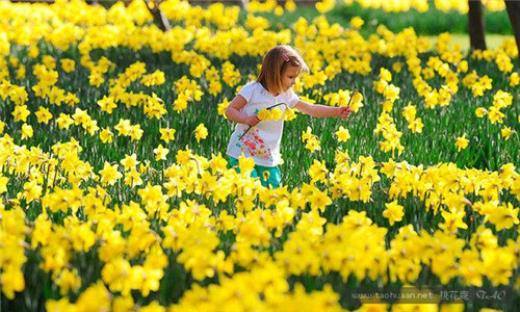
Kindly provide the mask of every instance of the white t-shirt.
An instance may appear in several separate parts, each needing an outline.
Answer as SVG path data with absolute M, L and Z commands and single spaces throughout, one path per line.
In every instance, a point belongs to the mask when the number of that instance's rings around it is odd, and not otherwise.
M 283 117 L 278 120 L 267 120 L 261 121 L 255 126 L 248 130 L 249 125 L 237 123 L 234 131 L 230 139 L 227 149 L 227 155 L 238 159 L 242 153 L 246 157 L 250 157 L 254 159 L 255 164 L 268 167 L 273 167 L 281 164 L 280 145 L 283 131 L 284 119 Z M 275 106 L 283 112 L 288 108 L 292 108 L 298 103 L 299 99 L 292 89 L 290 89 L 276 96 L 273 95 L 264 88 L 261 83 L 254 81 L 247 84 L 237 93 L 246 99 L 247 103 L 242 110 L 248 116 L 256 115 L 261 109 L 267 109 L 279 103 L 285 103 L 286 105 Z

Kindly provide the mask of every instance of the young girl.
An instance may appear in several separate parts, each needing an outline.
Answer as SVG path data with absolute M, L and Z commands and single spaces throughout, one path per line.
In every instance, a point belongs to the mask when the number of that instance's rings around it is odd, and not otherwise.
M 308 68 L 301 56 L 291 47 L 284 45 L 273 47 L 264 57 L 261 70 L 257 80 L 246 84 L 232 101 L 226 111 L 226 116 L 237 124 L 228 144 L 227 153 L 230 165 L 236 167 L 238 163 L 238 158 L 242 155 L 253 158 L 255 166 L 251 176 L 260 178 L 261 183 L 265 186 L 278 187 L 281 182 L 281 173 L 278 166 L 281 162 L 280 147 L 284 122 L 284 117 L 277 120 L 260 120 L 256 115 L 263 109 L 279 109 L 283 112 L 288 108 L 294 108 L 313 117 L 336 117 L 347 118 L 350 113 L 349 107 L 333 107 L 315 104 L 310 104 L 300 100 L 292 89 L 296 79 L 302 71 L 308 71 Z

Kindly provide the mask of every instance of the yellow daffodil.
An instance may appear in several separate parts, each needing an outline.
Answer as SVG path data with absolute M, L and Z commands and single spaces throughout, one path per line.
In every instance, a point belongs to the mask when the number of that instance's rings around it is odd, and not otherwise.
M 466 149 L 469 143 L 469 141 L 464 134 L 463 136 L 457 138 L 456 141 L 455 145 L 457 149 L 459 152 L 464 149 Z
M 380 74 L 379 72 L 380 79 L 386 82 L 390 82 L 392 80 L 392 76 L 391 72 L 386 69 L 387 68 L 381 67 L 380 70 Z
M 255 164 L 253 159 L 251 158 L 245 157 L 242 155 L 241 155 L 238 160 L 239 160 L 239 166 L 240 172 L 246 175 L 250 173 L 254 168 Z
M 7 190 L 7 185 L 9 181 L 9 178 L 4 176 L 0 176 L 0 194 L 2 194 L 6 192 Z
M 157 70 L 152 73 L 147 75 L 144 75 L 141 79 L 141 83 L 146 86 L 151 87 L 149 86 L 161 85 L 165 83 L 165 77 L 164 72 L 160 71 L 161 70 Z
M 418 119 L 413 120 L 409 123 L 408 128 L 414 133 L 422 133 L 422 128 L 423 130 L 424 125 L 422 122 L 421 118 L 416 118 Z
M 475 115 L 479 118 L 483 118 L 487 113 L 488 111 L 483 107 L 478 107 L 475 111 Z
M 402 114 L 405 119 L 409 122 L 415 119 L 416 115 L 416 107 L 413 105 L 410 104 L 408 105 L 402 109 Z
M 99 133 L 99 137 L 102 143 L 107 144 L 107 143 L 111 143 L 113 139 L 113 134 L 109 128 L 105 128 Z
M 296 4 L 294 0 L 289 0 L 285 2 L 285 9 L 290 12 L 292 12 L 296 10 Z
M 296 110 L 295 109 L 287 108 L 284 113 L 284 119 L 285 121 L 289 121 L 294 120 L 297 116 Z
M 24 123 L 21 128 L 21 139 L 23 140 L 29 138 L 31 138 L 33 135 L 33 130 L 32 126 L 29 125 Z
M 520 75 L 516 72 L 515 72 L 511 74 L 509 78 L 509 83 L 511 87 L 514 87 L 520 84 Z
M 502 137 L 506 140 L 508 140 L 515 131 L 509 127 L 503 127 L 500 132 Z
M 404 216 L 404 211 L 403 206 L 399 205 L 397 201 L 393 201 L 393 202 L 385 204 L 386 208 L 383 212 L 383 216 L 389 220 L 390 224 L 391 225 L 392 225 L 396 222 L 397 222 L 401 221 L 403 216 Z
M 394 72 L 399 73 L 401 72 L 403 67 L 403 63 L 400 62 L 396 62 L 392 64 L 392 69 Z
M 42 106 L 40 106 L 38 110 L 35 114 L 37 118 L 38 123 L 44 124 L 48 124 L 49 120 L 53 117 L 50 111 L 46 108 Z
M 350 25 L 355 29 L 360 29 L 364 24 L 364 20 L 358 16 L 354 16 L 350 21 Z
M 61 59 L 60 62 L 62 68 L 65 73 L 70 73 L 74 71 L 75 69 L 75 62 L 73 59 L 63 58 L 65 59 Z
M 465 215 L 464 211 L 456 211 L 452 212 L 446 211 L 443 210 L 441 213 L 444 220 L 444 223 L 439 226 L 442 229 L 450 233 L 455 233 L 459 228 L 462 229 L 467 229 L 468 227 L 466 223 L 464 222 L 463 218 Z
M 315 4 L 316 10 L 319 10 L 317 11 L 323 14 L 333 9 L 335 5 L 335 1 L 333 0 L 321 0 Z
M 135 168 L 139 162 L 138 160 L 137 162 L 137 156 L 135 153 L 131 155 L 125 155 L 125 156 L 120 162 L 123 167 L 125 170 L 126 171 Z
M 496 124 L 497 123 L 502 124 L 505 117 L 505 114 L 499 110 L 501 109 L 495 106 L 491 106 L 488 112 L 488 118 L 492 124 Z
M 6 297 L 13 300 L 15 296 L 15 292 L 22 292 L 25 288 L 25 282 L 23 273 L 21 269 L 15 268 L 6 268 L 2 273 L 2 281 L 3 285 L 2 290 Z
M 363 102 L 362 104 L 363 99 L 363 95 L 359 92 L 354 92 L 351 96 L 350 102 L 349 106 L 354 113 L 358 112 L 361 107 L 363 107 Z
M 277 7 L 276 5 L 274 12 L 276 16 L 282 16 L 284 13 L 283 7 L 279 5 Z
M 228 99 L 224 99 L 223 101 L 218 104 L 218 106 L 217 111 L 220 116 L 225 116 L 225 112 L 228 107 L 230 102 L 229 101 Z
M 488 212 L 487 217 L 490 222 L 495 225 L 496 229 L 499 231 L 504 229 L 508 229 L 520 223 L 518 217 L 520 208 L 514 208 L 509 202 L 505 205 L 501 205 L 495 208 Z
M 335 134 L 338 141 L 339 142 L 345 142 L 350 138 L 350 134 L 348 130 L 342 126 L 340 126 L 338 130 L 337 130 Z
M 99 106 L 101 110 L 101 111 L 106 112 L 109 114 L 112 114 L 113 110 L 118 107 L 114 99 L 114 98 L 108 96 L 104 96 L 102 99 L 97 101 L 97 103 Z
M 101 177 L 101 182 L 105 185 L 114 185 L 122 176 L 122 174 L 118 171 L 118 167 L 117 164 L 113 165 L 105 161 L 104 163 L 104 167 L 103 168 L 99 173 Z
M 169 149 L 163 147 L 162 144 L 159 144 L 159 146 L 153 150 L 153 151 L 155 155 L 155 160 L 159 161 L 160 160 L 166 160 L 166 157 L 169 152 Z
M 68 114 L 60 113 L 59 117 L 56 120 L 56 122 L 59 128 L 62 129 L 68 129 L 74 122 L 72 118 Z
M 312 153 L 313 153 L 316 151 L 321 150 L 321 147 L 319 139 L 314 135 L 312 133 L 311 136 L 304 142 L 306 142 L 305 147 L 307 149 Z
M 27 203 L 31 203 L 31 202 L 39 199 L 42 193 L 43 189 L 36 181 L 32 181 L 24 183 L 23 188 L 23 197 L 26 199 Z
M 313 163 L 309 169 L 309 175 L 314 183 L 314 181 L 319 181 L 326 184 L 327 180 L 328 170 L 323 162 L 317 161 L 316 158 L 313 162 Z
M 198 143 L 200 140 L 204 140 L 208 135 L 208 131 L 204 124 L 200 123 L 196 128 L 194 132 L 195 132 L 195 137 Z
M 283 113 L 281 109 L 277 107 L 276 107 L 272 109 L 271 110 L 271 119 L 274 120 L 278 120 L 282 118 Z
M 29 116 L 31 112 L 28 109 L 26 105 L 16 105 L 12 113 L 12 115 L 14 119 L 14 121 L 21 121 L 25 122 L 27 121 L 27 117 Z
M 166 128 L 160 128 L 159 131 L 161 135 L 160 139 L 166 143 L 167 143 L 174 140 L 175 138 L 176 129 Z
M 271 111 L 267 109 L 261 109 L 257 114 L 257 118 L 260 120 L 268 120 L 272 119 L 271 116 Z
M 138 141 L 141 139 L 144 132 L 138 123 L 134 125 L 129 128 L 130 132 L 129 135 L 132 141 Z

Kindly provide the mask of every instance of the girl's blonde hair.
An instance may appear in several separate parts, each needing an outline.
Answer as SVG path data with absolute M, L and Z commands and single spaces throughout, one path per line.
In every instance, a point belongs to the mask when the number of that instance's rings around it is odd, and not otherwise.
M 290 66 L 298 67 L 300 71 L 308 71 L 308 67 L 299 53 L 291 47 L 286 45 L 278 45 L 267 52 L 263 60 L 261 71 L 257 79 L 257 82 L 261 83 L 265 88 L 271 92 L 278 93 L 284 92 L 282 82 L 282 76 L 285 70 Z

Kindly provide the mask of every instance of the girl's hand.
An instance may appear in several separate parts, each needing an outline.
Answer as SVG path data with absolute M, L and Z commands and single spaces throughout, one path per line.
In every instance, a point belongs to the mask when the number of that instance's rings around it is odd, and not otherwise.
M 351 111 L 350 107 L 346 106 L 348 107 L 338 107 L 338 116 L 343 119 L 345 119 L 350 115 Z
M 259 123 L 260 121 L 260 119 L 255 115 L 251 116 L 248 116 L 245 121 L 247 122 L 245 123 L 252 127 Z

